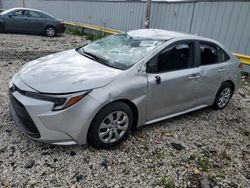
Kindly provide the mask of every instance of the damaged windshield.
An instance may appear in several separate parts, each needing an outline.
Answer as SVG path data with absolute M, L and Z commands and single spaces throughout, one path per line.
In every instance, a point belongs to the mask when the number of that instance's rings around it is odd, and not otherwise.
M 102 60 L 97 62 L 99 62 L 111 67 L 124 70 L 127 69 L 143 58 L 160 45 L 164 42 L 163 40 L 147 39 L 141 39 L 133 38 L 127 34 L 120 34 L 118 35 L 114 35 L 103 38 L 95 41 L 79 49 L 80 53 L 89 55 L 90 56 L 95 57 L 96 60 Z

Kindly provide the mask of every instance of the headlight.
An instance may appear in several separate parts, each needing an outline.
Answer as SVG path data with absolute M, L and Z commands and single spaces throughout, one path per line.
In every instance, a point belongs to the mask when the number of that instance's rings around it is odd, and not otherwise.
M 89 93 L 92 91 L 90 89 L 89 91 L 85 91 L 83 92 L 70 94 L 62 95 L 49 95 L 33 92 L 25 92 L 24 96 L 25 95 L 29 97 L 34 98 L 41 100 L 49 101 L 54 103 L 53 109 L 52 109 L 53 111 L 62 110 L 67 108 L 73 105 L 79 101 L 83 98 Z

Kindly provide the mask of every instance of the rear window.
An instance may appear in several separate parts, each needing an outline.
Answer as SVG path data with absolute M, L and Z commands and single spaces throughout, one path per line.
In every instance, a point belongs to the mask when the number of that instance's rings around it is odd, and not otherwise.
M 229 60 L 230 58 L 219 46 L 211 44 L 204 43 L 200 43 L 200 49 L 201 65 L 208 65 L 217 63 L 221 63 Z

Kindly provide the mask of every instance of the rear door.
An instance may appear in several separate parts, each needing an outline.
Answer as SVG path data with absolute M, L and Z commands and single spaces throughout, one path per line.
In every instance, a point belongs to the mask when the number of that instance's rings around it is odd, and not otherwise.
M 26 28 L 28 28 L 29 32 L 40 33 L 42 32 L 45 27 L 47 20 L 43 15 L 42 13 L 35 11 L 30 11 L 26 10 L 28 17 L 26 24 L 25 22 Z
M 215 44 L 209 42 L 201 41 L 200 42 L 200 56 L 201 80 L 200 79 L 202 86 L 200 93 L 202 99 L 201 103 L 205 104 L 210 105 L 214 102 L 215 96 L 223 80 L 228 69 L 229 63 L 228 64 L 229 57 L 220 47 Z
M 25 12 L 22 10 L 18 10 L 14 11 L 5 16 L 5 30 L 8 32 L 25 32 L 26 28 L 26 24 L 25 26 L 26 21 L 26 17 L 23 13 Z
M 197 60 L 195 53 L 195 46 L 197 46 L 197 43 L 190 41 L 180 41 L 168 47 L 162 52 L 157 56 L 150 60 L 147 65 L 148 81 L 148 91 L 147 114 L 147 121 L 153 120 L 159 118 L 187 110 L 191 108 L 195 107 L 200 103 L 199 99 L 200 81 L 200 68 L 196 66 Z

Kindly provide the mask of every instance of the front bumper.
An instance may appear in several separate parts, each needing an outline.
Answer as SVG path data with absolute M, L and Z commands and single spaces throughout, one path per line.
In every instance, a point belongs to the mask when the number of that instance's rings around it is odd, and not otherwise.
M 23 132 L 29 137 L 35 140 L 42 142 L 53 144 L 69 145 L 70 144 L 78 144 L 82 145 L 87 143 L 87 133 L 92 120 L 98 109 L 100 105 L 100 103 L 88 95 L 83 99 L 72 106 L 64 110 L 56 111 L 52 111 L 53 105 L 55 105 L 51 102 L 32 98 L 26 96 L 22 93 L 18 91 L 13 91 L 15 92 L 10 92 L 10 111 L 13 119 L 18 128 Z M 28 87 L 16 76 L 12 84 L 14 84 L 21 90 L 23 86 Z

